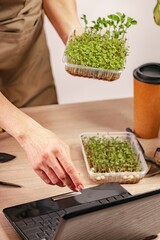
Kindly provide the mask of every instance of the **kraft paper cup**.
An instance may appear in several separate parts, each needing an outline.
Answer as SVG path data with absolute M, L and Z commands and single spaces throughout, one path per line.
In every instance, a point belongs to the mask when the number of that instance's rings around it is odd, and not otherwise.
M 143 138 L 146 139 L 157 138 L 159 133 L 160 123 L 160 64 L 158 63 L 149 63 L 142 65 L 134 70 L 133 72 L 134 82 L 134 131 L 137 137 Z

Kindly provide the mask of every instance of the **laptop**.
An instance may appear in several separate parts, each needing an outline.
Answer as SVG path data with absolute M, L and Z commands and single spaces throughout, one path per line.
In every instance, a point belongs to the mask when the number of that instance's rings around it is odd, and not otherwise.
M 70 193 L 52 197 L 7 208 L 3 210 L 4 214 L 21 237 L 28 240 L 98 240 L 143 240 L 156 239 L 157 235 L 160 231 L 160 190 L 158 190 L 139 195 L 133 196 L 128 192 L 118 183 L 107 183 L 90 188 L 85 189 L 80 193 Z

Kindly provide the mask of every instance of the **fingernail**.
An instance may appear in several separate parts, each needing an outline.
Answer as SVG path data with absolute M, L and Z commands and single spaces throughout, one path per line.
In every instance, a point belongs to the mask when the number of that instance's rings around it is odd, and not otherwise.
M 77 191 L 81 191 L 84 187 L 82 185 L 78 185 L 76 189 Z

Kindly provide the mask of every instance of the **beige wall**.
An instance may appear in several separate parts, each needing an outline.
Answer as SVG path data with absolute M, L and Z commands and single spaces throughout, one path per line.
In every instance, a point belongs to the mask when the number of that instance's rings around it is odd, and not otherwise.
M 160 27 L 155 24 L 153 20 L 153 9 L 156 3 L 156 0 L 148 0 L 150 1 L 142 0 L 97 0 L 77 0 L 78 11 L 80 18 L 84 13 L 91 22 L 99 16 L 105 16 L 111 13 L 115 13 L 116 11 L 123 12 L 128 16 L 134 17 L 138 21 L 138 25 L 128 30 L 128 40 L 130 47 L 130 54 L 127 58 L 127 62 L 126 67 L 122 74 L 120 79 L 114 82 L 108 82 L 74 77 L 65 72 L 64 67 L 64 63 L 62 62 L 64 46 L 60 39 L 55 32 L 47 19 L 45 23 L 47 38 L 51 56 L 51 61 L 54 74 L 60 103 L 67 103 L 89 101 L 128 97 L 133 96 L 133 84 L 132 75 L 133 69 L 142 64 L 148 62 L 160 62 Z

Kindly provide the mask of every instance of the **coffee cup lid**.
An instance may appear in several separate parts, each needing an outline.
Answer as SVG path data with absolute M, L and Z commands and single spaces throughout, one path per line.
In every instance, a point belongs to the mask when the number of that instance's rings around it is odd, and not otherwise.
M 140 66 L 133 71 L 133 75 L 135 78 L 136 79 L 143 82 L 151 84 L 160 84 L 160 63 L 147 63 L 145 64 L 144 64 Z

